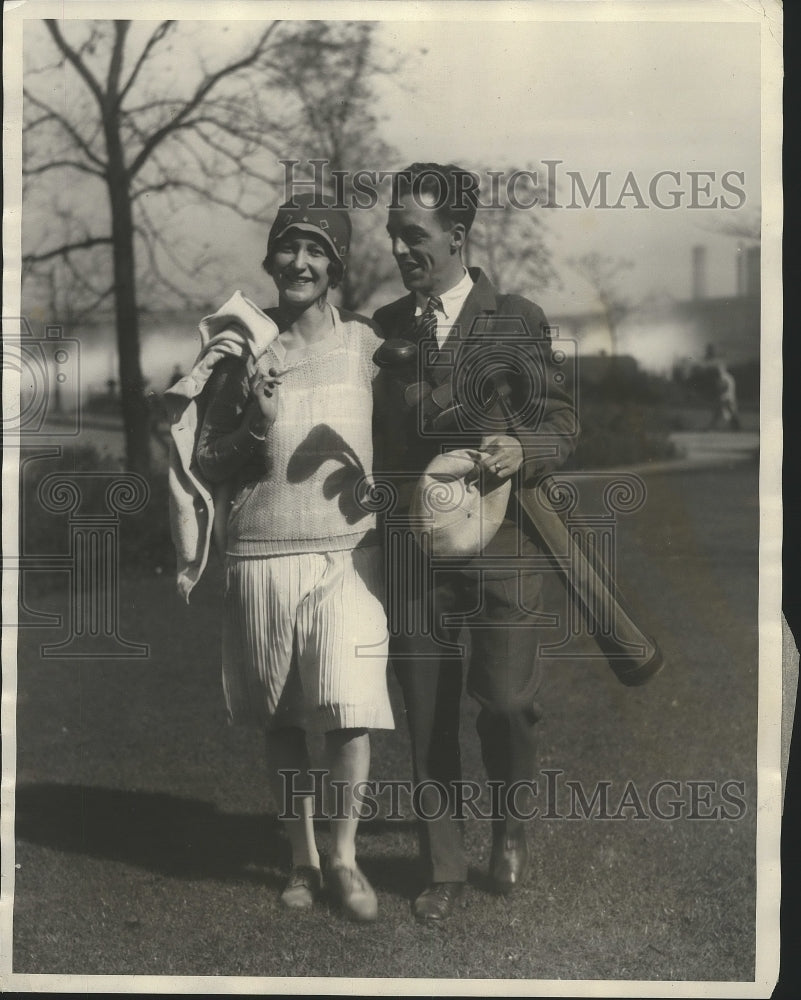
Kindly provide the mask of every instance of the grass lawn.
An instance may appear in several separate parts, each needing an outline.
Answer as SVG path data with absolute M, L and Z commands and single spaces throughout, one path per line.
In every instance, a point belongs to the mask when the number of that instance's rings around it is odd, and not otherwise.
M 645 508 L 620 522 L 619 580 L 645 627 L 660 639 L 668 662 L 663 672 L 643 688 L 625 689 L 602 661 L 548 661 L 542 700 L 547 712 L 541 724 L 541 764 L 591 789 L 600 781 L 611 781 L 610 800 L 616 804 L 630 779 L 643 798 L 657 781 L 743 781 L 746 810 L 740 819 L 658 818 L 585 819 L 537 818 L 530 824 L 534 858 L 529 883 L 508 901 L 484 891 L 490 834 L 488 823 L 470 820 L 466 833 L 472 872 L 463 913 L 440 929 L 417 926 L 408 907 L 419 886 L 414 828 L 411 821 L 362 824 L 360 857 L 379 894 L 380 921 L 368 927 L 353 926 L 324 905 L 308 913 L 288 914 L 277 903 L 287 856 L 268 791 L 259 734 L 225 725 L 218 661 L 220 574 L 215 564 L 186 607 L 174 595 L 172 580 L 159 576 L 123 580 L 121 630 L 125 638 L 151 645 L 145 660 L 43 661 L 39 644 L 59 640 L 58 630 L 23 629 L 19 636 L 17 838 L 13 966 L 15 973 L 228 976 L 361 976 L 568 979 L 752 980 L 754 972 L 757 664 L 757 467 L 651 476 Z M 373 778 L 408 778 L 408 746 L 401 704 L 393 681 L 398 730 L 373 736 Z M 465 698 L 462 743 L 465 776 L 483 777 L 471 703 Z M 35 606 L 64 611 L 65 598 L 55 590 Z M 677 797 L 689 803 L 688 785 Z M 556 809 L 570 812 L 566 797 Z

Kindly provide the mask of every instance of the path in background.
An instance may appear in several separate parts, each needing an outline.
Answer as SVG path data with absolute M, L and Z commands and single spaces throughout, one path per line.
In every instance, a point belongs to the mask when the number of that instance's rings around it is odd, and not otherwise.
M 671 433 L 670 437 L 680 453 L 695 465 L 712 464 L 753 458 L 759 451 L 759 435 L 757 431 L 728 432 L 724 431 L 683 431 Z

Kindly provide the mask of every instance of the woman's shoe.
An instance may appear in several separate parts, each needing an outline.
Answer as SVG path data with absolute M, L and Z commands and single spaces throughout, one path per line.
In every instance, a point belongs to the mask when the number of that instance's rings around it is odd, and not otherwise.
M 344 911 L 352 919 L 363 922 L 368 922 L 376 919 L 378 911 L 377 897 L 363 872 L 355 864 L 352 868 L 342 865 L 333 865 L 328 869 L 327 878 L 329 889 Z
M 292 909 L 305 909 L 311 907 L 322 890 L 322 874 L 320 869 L 309 866 L 294 866 L 291 871 L 286 885 L 280 897 L 281 903 L 286 907 Z

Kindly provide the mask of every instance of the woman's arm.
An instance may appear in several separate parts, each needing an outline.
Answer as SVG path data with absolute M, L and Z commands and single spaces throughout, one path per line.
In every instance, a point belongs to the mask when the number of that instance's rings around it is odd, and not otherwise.
M 230 478 L 249 461 L 255 458 L 259 442 L 264 440 L 267 429 L 266 421 L 250 395 L 245 363 L 241 358 L 225 358 L 217 364 L 204 391 L 206 402 L 204 415 L 196 446 L 195 459 L 202 475 L 211 483 L 218 483 Z

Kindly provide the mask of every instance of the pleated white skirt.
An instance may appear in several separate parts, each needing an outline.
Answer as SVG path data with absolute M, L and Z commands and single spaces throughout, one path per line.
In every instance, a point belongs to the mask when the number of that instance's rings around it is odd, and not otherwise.
M 223 689 L 231 723 L 276 726 L 298 725 L 311 733 L 358 727 L 393 729 L 394 722 L 387 690 L 387 627 L 384 606 L 383 552 L 377 546 L 341 551 L 262 557 L 227 556 L 223 642 Z

